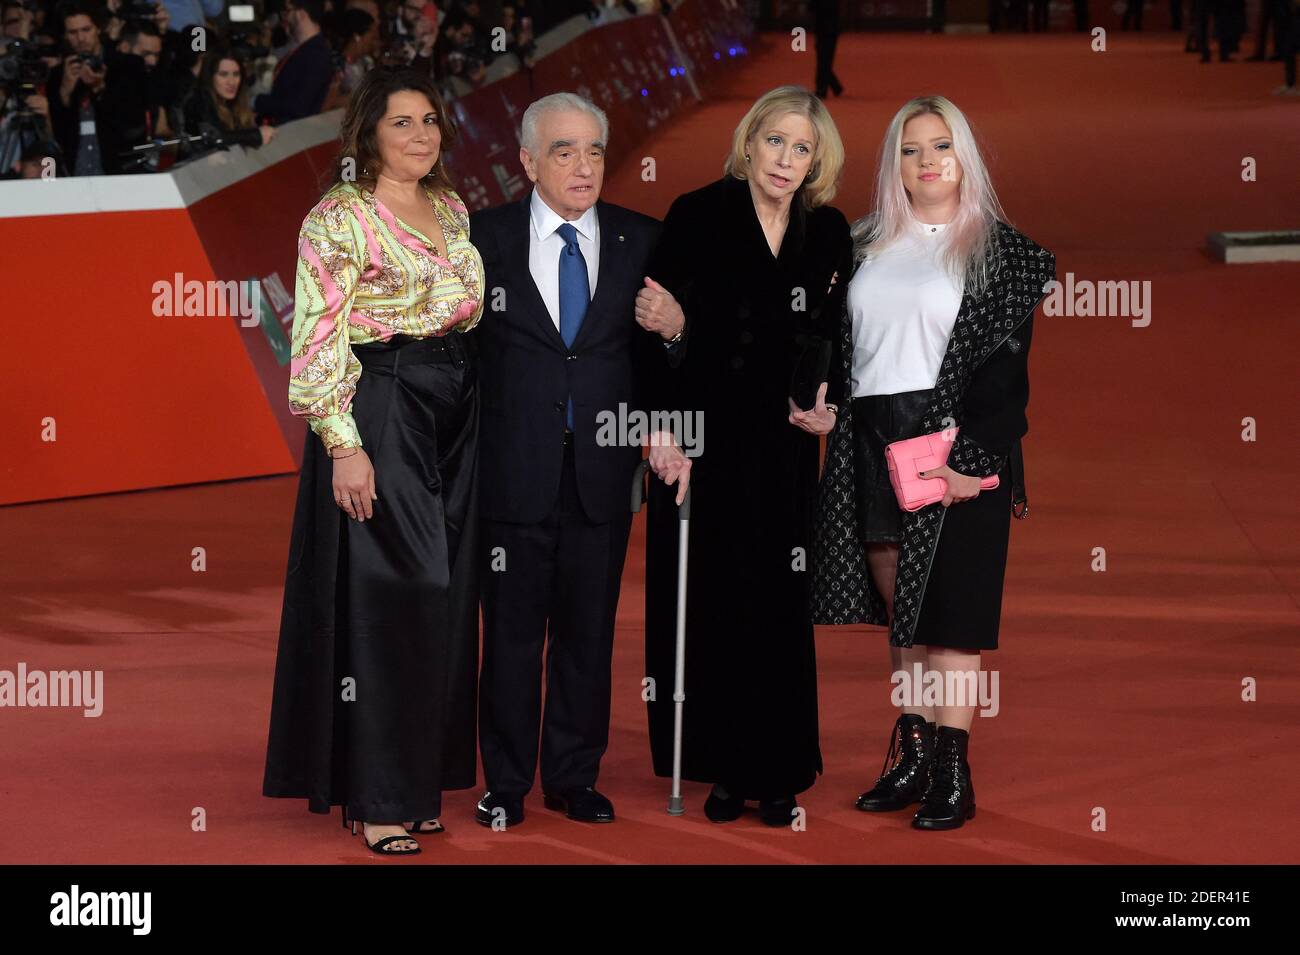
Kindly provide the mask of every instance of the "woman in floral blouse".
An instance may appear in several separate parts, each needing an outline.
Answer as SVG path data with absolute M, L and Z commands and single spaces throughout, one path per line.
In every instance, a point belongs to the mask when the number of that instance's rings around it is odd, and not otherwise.
M 478 404 L 471 330 L 483 313 L 483 265 L 469 238 L 467 209 L 452 187 L 441 157 L 456 133 L 432 82 L 411 71 L 373 70 L 350 99 L 334 183 L 306 217 L 299 238 L 289 402 L 309 426 L 289 554 L 263 792 L 268 796 L 306 798 L 313 813 L 342 805 L 344 824 L 360 822 L 367 847 L 387 855 L 419 852 L 415 833 L 440 833 L 441 791 L 471 787 L 475 781 L 475 676 L 477 660 L 475 468 Z

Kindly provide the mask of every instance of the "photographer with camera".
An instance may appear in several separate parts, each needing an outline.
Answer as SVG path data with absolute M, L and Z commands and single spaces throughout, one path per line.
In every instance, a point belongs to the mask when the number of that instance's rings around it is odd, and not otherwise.
M 42 50 L 24 36 L 12 36 L 0 42 L 0 158 L 0 179 L 17 176 L 23 155 L 35 147 L 51 147 L 56 152 L 49 117 L 49 101 L 43 90 L 50 68 L 42 57 Z M 27 12 L 13 9 L 18 4 L 4 4 L 5 21 L 16 13 Z
M 57 19 L 63 25 L 65 42 L 71 51 L 50 75 L 47 85 L 52 129 L 74 176 L 112 174 L 128 171 L 132 163 L 121 155 L 134 145 L 148 139 L 152 131 L 147 107 L 145 62 L 141 57 L 104 48 L 101 38 L 101 10 L 85 0 L 74 0 L 58 8 Z
M 253 103 L 254 111 L 277 125 L 292 120 L 316 114 L 320 111 L 335 76 L 334 58 L 321 28 L 325 7 L 324 0 L 285 0 L 281 20 L 296 45 L 277 63 L 271 90 L 256 97 Z

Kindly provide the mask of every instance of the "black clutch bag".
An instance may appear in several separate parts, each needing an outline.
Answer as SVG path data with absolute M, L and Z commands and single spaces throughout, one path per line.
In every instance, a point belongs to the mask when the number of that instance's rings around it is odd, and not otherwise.
M 827 339 L 815 338 L 805 347 L 795 367 L 790 387 L 790 396 L 794 403 L 800 410 L 809 411 L 813 409 L 816 403 L 817 393 L 822 383 L 827 382 L 832 352 L 831 342 Z

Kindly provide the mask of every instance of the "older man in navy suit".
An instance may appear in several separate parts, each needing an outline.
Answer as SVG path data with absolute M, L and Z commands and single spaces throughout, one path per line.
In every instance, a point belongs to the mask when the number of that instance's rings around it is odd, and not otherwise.
M 471 215 L 471 238 L 484 259 L 489 310 L 477 329 L 481 391 L 479 496 L 482 517 L 484 642 L 479 705 L 480 744 L 487 790 L 475 813 L 482 825 L 514 826 L 524 819 L 523 802 L 540 764 L 545 806 L 584 822 L 613 822 L 613 805 L 594 787 L 608 738 L 611 659 L 617 602 L 630 527 L 629 492 L 641 445 L 624 433 L 614 441 L 600 423 L 647 413 L 648 382 L 671 363 L 685 319 L 673 296 L 644 274 L 661 226 L 657 220 L 600 200 L 609 130 L 604 112 L 581 96 L 560 92 L 533 103 L 523 116 L 520 159 L 534 188 L 524 199 Z M 655 474 L 685 492 L 691 463 L 671 440 L 653 439 L 649 457 Z M 543 648 L 547 661 L 545 712 L 541 696 Z

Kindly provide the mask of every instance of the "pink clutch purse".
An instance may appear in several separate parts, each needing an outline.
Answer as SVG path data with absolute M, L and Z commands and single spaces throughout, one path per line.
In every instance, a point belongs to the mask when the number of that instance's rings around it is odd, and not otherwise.
M 958 431 L 956 427 L 939 432 L 887 444 L 885 454 L 890 480 L 900 507 L 905 511 L 911 512 L 942 500 L 947 489 L 944 478 L 920 478 L 917 473 L 944 466 Z M 997 474 L 981 479 L 981 490 L 989 490 L 999 486 Z

